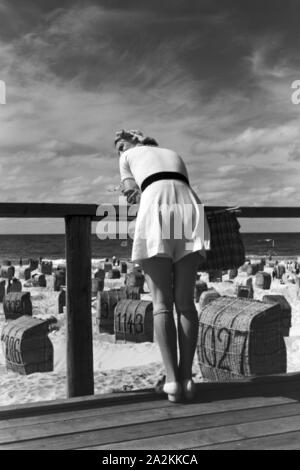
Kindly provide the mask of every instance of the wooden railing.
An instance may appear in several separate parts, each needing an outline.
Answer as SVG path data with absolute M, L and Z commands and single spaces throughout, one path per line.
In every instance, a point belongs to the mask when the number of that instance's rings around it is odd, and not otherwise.
M 67 287 L 67 381 L 67 393 L 69 397 L 88 395 L 94 394 L 93 353 L 92 342 L 91 295 L 91 222 L 103 219 L 104 215 L 98 217 L 97 210 L 99 206 L 95 204 L 60 204 L 38 203 L 0 203 L 0 217 L 11 218 L 65 218 L 65 238 L 67 275 L 66 281 Z M 240 207 L 239 217 L 244 218 L 300 218 L 300 207 Z M 206 206 L 205 210 L 216 210 L 226 208 L 223 206 Z M 118 207 L 115 207 L 117 218 L 119 213 Z

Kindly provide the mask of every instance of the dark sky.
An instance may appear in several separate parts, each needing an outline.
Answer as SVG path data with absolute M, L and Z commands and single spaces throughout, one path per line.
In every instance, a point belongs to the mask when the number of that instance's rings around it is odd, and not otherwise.
M 161 145 L 177 150 L 186 161 L 192 184 L 205 204 L 276 205 L 299 205 L 300 147 L 299 115 L 300 106 L 291 102 L 293 80 L 300 80 L 299 1 L 267 0 L 134 0 L 65 1 L 47 0 L 0 0 L 0 79 L 5 81 L 7 89 L 7 105 L 0 105 L 0 168 L 4 176 L 0 189 L 2 201 L 86 202 L 118 202 L 118 193 L 113 190 L 119 183 L 118 162 L 112 146 L 115 130 L 122 128 L 138 128 L 157 139 Z M 28 222 L 18 230 L 13 221 L 5 221 L 0 231 L 33 231 Z M 44 223 L 43 231 L 55 230 L 49 221 Z

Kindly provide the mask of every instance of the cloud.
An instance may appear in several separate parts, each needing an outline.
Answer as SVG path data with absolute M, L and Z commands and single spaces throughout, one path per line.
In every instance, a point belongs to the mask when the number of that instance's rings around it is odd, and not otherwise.
M 117 201 L 118 166 L 113 147 L 114 131 L 121 128 L 140 128 L 157 139 L 162 146 L 175 148 L 186 161 L 192 184 L 198 188 L 200 197 L 207 203 L 284 204 L 300 202 L 296 189 L 299 176 L 299 108 L 291 103 L 291 81 L 300 78 L 300 65 L 295 45 L 300 34 L 292 20 L 289 31 L 284 27 L 297 12 L 289 1 L 281 12 L 266 4 L 264 10 L 256 0 L 247 5 L 234 1 L 129 1 L 125 4 L 121 0 L 74 2 L 12 1 L 1 2 L 1 12 L 8 25 L 0 31 L 0 78 L 7 83 L 7 103 L 0 112 L 0 157 L 1 171 L 5 178 L 0 190 L 2 200 L 9 200 L 10 196 L 19 201 L 80 202 Z

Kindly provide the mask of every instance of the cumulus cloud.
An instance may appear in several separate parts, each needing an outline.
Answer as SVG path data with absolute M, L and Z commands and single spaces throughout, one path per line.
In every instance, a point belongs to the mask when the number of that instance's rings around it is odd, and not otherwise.
M 294 44 L 299 35 L 297 25 L 292 22 L 288 33 L 284 26 L 298 13 L 291 1 L 279 9 L 267 4 L 262 15 L 261 3 L 255 0 L 249 5 L 236 1 L 203 0 L 150 2 L 130 0 L 125 4 L 120 0 L 107 0 L 79 2 L 59 1 L 46 2 L 11 0 L 1 2 L 1 13 L 6 25 L 0 32 L 0 78 L 7 83 L 7 105 L 0 107 L 0 165 L 4 180 L 0 190 L 2 200 L 32 201 L 63 202 L 117 202 L 119 177 L 117 161 L 112 144 L 115 130 L 122 128 L 140 128 L 157 139 L 162 146 L 171 147 L 178 151 L 186 161 L 192 183 L 205 203 L 226 204 L 300 204 L 298 192 L 300 135 L 299 108 L 291 103 L 291 81 L 300 78 L 300 65 Z

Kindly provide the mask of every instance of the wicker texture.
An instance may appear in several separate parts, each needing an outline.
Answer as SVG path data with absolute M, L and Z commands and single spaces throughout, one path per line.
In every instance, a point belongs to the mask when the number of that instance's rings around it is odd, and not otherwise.
M 37 372 L 49 372 L 53 371 L 53 347 L 51 342 L 48 337 L 48 322 L 34 318 L 25 316 L 10 322 L 5 325 L 1 334 L 1 339 L 5 356 L 7 369 L 25 375 Z
M 211 288 L 201 294 L 199 300 L 199 308 L 200 310 L 206 306 L 209 302 L 215 299 L 220 297 L 220 294 L 213 288 Z
M 114 311 L 117 304 L 121 299 L 126 299 L 126 289 L 111 289 L 111 290 L 100 292 L 99 291 L 97 295 L 96 318 L 96 322 L 100 333 L 105 333 L 114 334 Z
M 140 291 L 140 293 L 143 293 L 144 291 L 143 286 L 144 288 L 145 277 L 143 274 L 138 271 L 134 271 L 136 272 L 133 272 L 126 274 L 125 279 L 125 285 L 128 287 L 139 287 Z
M 15 274 L 15 270 L 14 266 L 9 266 L 5 265 L 7 266 L 1 266 L 0 273 L 0 277 L 8 279 L 12 279 L 13 278 Z
M 1 279 L 0 282 L 0 302 L 3 302 L 3 299 L 5 295 L 5 287 L 6 283 L 5 279 Z
M 62 269 L 60 269 L 53 272 L 53 281 L 54 291 L 60 291 L 60 287 L 64 285 L 66 285 L 66 271 Z
M 270 289 L 271 285 L 272 278 L 270 274 L 266 272 L 258 272 L 256 275 L 255 279 L 255 283 L 256 287 L 266 290 Z
M 25 315 L 32 316 L 32 305 L 30 296 L 30 292 L 12 292 L 5 295 L 3 299 L 3 309 L 5 316 L 6 320 L 14 320 L 20 317 Z
M 215 381 L 221 381 L 241 379 L 245 377 L 260 375 L 286 372 L 286 350 L 280 326 L 280 305 L 268 305 L 262 302 L 251 300 L 238 299 L 230 297 L 221 297 L 210 302 L 206 307 L 201 310 L 199 317 L 199 331 L 197 353 L 200 368 L 204 378 Z
M 50 261 L 42 261 L 39 266 L 41 273 L 47 275 L 51 275 L 53 270 L 53 263 Z
M 271 304 L 278 304 L 280 305 L 281 315 L 281 320 L 280 324 L 283 336 L 289 336 L 289 331 L 292 325 L 291 321 L 292 319 L 291 310 L 292 312 L 291 306 L 284 296 L 282 295 L 278 295 L 268 294 L 270 295 L 265 295 L 262 299 L 263 302 Z
M 153 305 L 151 301 L 139 300 L 122 300 L 117 303 L 114 314 L 115 335 L 116 341 L 120 340 L 134 342 L 138 343 L 143 342 L 153 342 Z
M 229 210 L 222 211 L 208 212 L 206 214 L 210 228 L 211 240 L 211 250 L 206 251 L 206 260 L 201 263 L 201 270 L 206 271 L 222 269 L 226 270 L 236 268 L 242 265 L 245 261 L 245 251 L 241 235 L 239 234 L 240 225 L 234 212 Z

